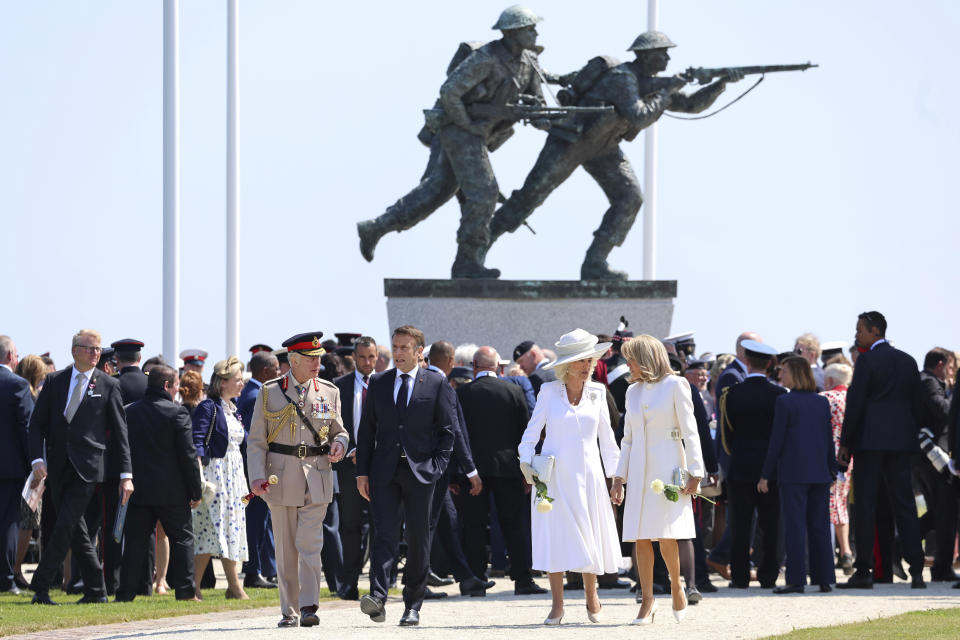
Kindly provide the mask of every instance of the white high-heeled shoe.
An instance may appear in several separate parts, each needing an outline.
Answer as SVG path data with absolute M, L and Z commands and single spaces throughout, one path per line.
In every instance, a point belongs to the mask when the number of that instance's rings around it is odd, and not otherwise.
M 594 613 L 589 610 L 589 607 L 587 607 L 587 617 L 591 623 L 600 623 L 601 619 L 602 605 L 601 609 Z
M 629 624 L 636 625 L 649 625 L 653 623 L 655 615 L 658 609 L 658 603 L 659 602 L 655 601 L 648 616 L 644 618 L 636 618 Z
M 689 608 L 689 605 L 685 597 L 685 603 L 683 608 L 679 610 L 672 609 L 674 617 L 679 624 L 685 617 Z
M 562 611 L 560 616 L 556 618 L 549 618 L 549 617 L 545 619 L 543 624 L 550 626 L 556 625 L 560 625 L 564 614 Z

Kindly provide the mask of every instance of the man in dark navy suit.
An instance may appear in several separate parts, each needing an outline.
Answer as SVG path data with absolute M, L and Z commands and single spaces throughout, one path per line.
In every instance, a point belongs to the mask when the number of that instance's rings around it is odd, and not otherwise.
M 202 488 L 189 411 L 172 400 L 179 390 L 179 376 L 174 369 L 166 365 L 152 367 L 144 398 L 127 407 L 128 433 L 132 464 L 138 475 L 138 491 L 132 495 L 125 527 L 123 558 L 116 598 L 118 602 L 133 600 L 139 589 L 140 570 L 146 558 L 152 534 L 158 521 L 162 523 L 170 544 L 170 565 L 166 576 L 178 600 L 196 600 L 194 578 L 194 535 L 191 519 L 191 509 L 200 503 Z
M 339 499 L 340 517 L 339 530 L 343 553 L 343 579 L 338 596 L 345 600 L 359 600 L 358 583 L 363 564 L 366 534 L 370 527 L 368 503 L 358 492 L 356 479 L 357 473 L 356 459 L 357 437 L 363 406 L 378 357 L 378 349 L 375 339 L 369 336 L 361 336 L 354 343 L 355 370 L 333 381 L 340 391 L 342 420 L 349 437 L 348 454 L 334 467 L 338 476 L 340 489 Z
M 259 496 L 254 496 L 248 503 L 246 509 L 246 533 L 248 545 L 249 559 L 243 566 L 244 576 L 244 587 L 253 588 L 277 588 L 276 584 L 265 579 L 265 576 L 275 577 L 277 573 L 275 557 L 275 548 L 269 509 L 266 502 Z M 279 361 L 268 346 L 259 344 L 251 347 L 252 356 L 249 365 L 251 378 L 245 385 L 237 402 L 238 413 L 245 430 L 249 433 L 251 421 L 257 397 L 263 384 L 279 376 Z M 240 447 L 246 471 L 246 442 Z
M 780 563 L 777 554 L 780 512 L 778 492 L 772 480 L 770 493 L 759 493 L 757 487 L 768 448 L 773 425 L 776 401 L 786 390 L 771 383 L 764 374 L 777 350 L 761 342 L 745 339 L 739 346 L 743 348 L 747 373 L 743 382 L 730 386 L 721 394 L 719 402 L 721 418 L 720 423 L 722 447 L 730 457 L 728 476 L 731 540 L 730 560 L 731 588 L 745 589 L 749 586 L 751 534 L 753 514 L 757 512 L 757 524 L 763 533 L 762 559 L 757 573 L 762 588 L 773 588 L 779 572 Z
M 874 525 L 881 482 L 886 485 L 895 516 L 904 558 L 909 562 L 913 588 L 925 588 L 922 573 L 924 562 L 916 505 L 911 482 L 910 455 L 919 451 L 917 417 L 919 406 L 920 378 L 916 361 L 909 355 L 892 347 L 885 339 L 887 324 L 883 315 L 875 310 L 858 315 L 855 338 L 857 346 L 864 351 L 857 360 L 852 381 L 847 394 L 846 407 L 840 442 L 839 457 L 841 464 L 848 463 L 851 452 L 856 460 L 853 475 L 853 516 L 857 547 L 856 570 L 847 583 L 838 584 L 838 588 L 872 588 Z
M 14 571 L 19 530 L 21 491 L 30 470 L 28 451 L 28 425 L 34 405 L 29 383 L 13 372 L 18 363 L 18 352 L 10 336 L 0 335 L 0 440 L 4 444 L 0 449 L 0 592 L 10 592 L 16 594 L 20 592 L 14 581 Z
M 72 550 L 79 560 L 84 583 L 84 596 L 78 603 L 106 602 L 106 587 L 99 560 L 83 516 L 98 484 L 104 481 L 107 456 L 117 456 L 120 473 L 119 493 L 124 503 L 134 490 L 126 423 L 120 388 L 117 381 L 95 368 L 101 352 L 101 338 L 98 332 L 86 329 L 75 334 L 72 343 L 73 366 L 49 375 L 40 393 L 30 422 L 29 447 L 35 479 L 48 476 L 57 515 L 56 524 L 33 577 L 31 587 L 35 593 L 33 604 L 56 604 L 49 598 L 49 588 L 68 551 Z
M 533 341 L 527 340 L 516 346 L 513 352 L 513 359 L 524 371 L 530 380 L 535 396 L 539 394 L 539 390 L 544 383 L 556 380 L 555 370 L 543 368 L 549 361 L 540 346 Z
M 141 353 L 144 343 L 136 339 L 128 338 L 111 343 L 111 347 L 114 351 L 114 356 L 117 362 L 118 376 L 124 405 L 128 405 L 144 397 L 147 387 L 147 376 L 140 368 Z
M 425 344 L 422 331 L 410 326 L 401 326 L 394 330 L 392 340 L 395 368 L 371 378 L 357 436 L 357 487 L 360 494 L 371 502 L 375 538 L 371 555 L 371 593 L 361 598 L 361 610 L 377 623 L 385 620 L 385 603 L 391 570 L 397 549 L 401 515 L 405 525 L 407 556 L 405 571 L 406 584 L 403 593 L 405 610 L 400 622 L 401 626 L 417 626 L 429 570 L 430 541 L 429 536 L 430 514 L 434 485 L 446 469 L 452 452 L 454 436 L 453 424 L 457 419 L 455 393 L 441 375 L 418 366 Z

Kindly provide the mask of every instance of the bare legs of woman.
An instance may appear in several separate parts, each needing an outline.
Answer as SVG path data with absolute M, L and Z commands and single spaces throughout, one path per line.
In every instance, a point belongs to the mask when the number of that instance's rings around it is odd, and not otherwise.
M 653 587 L 653 576 L 654 554 L 651 540 L 637 540 L 635 544 L 635 552 L 637 563 L 637 570 L 642 596 L 641 606 L 637 618 L 643 619 L 649 617 L 655 602 Z M 679 552 L 677 541 L 670 539 L 659 539 L 660 550 L 669 573 L 671 583 L 672 607 L 674 611 L 686 610 L 687 602 L 681 582 Z
M 849 540 L 849 524 L 835 524 L 836 535 L 840 549 L 842 555 L 852 556 L 852 552 Z
M 162 524 L 158 523 L 156 531 L 156 557 L 155 568 L 154 591 L 159 595 L 163 595 L 167 593 L 169 586 L 166 582 L 165 578 L 169 563 L 169 542 L 167 537 L 164 532 Z
M 221 561 L 224 572 L 227 579 L 228 585 L 225 595 L 226 599 L 240 599 L 245 600 L 250 598 L 245 592 L 239 580 L 237 570 L 237 562 L 222 557 Z M 197 554 L 195 557 L 195 575 L 196 593 L 197 597 L 202 599 L 201 593 L 199 585 L 207 565 L 211 558 L 211 554 Z
M 28 583 L 22 573 L 22 564 L 28 550 L 33 531 L 30 529 L 25 529 L 19 531 L 15 562 L 15 570 L 14 574 L 17 585 L 21 588 L 25 588 Z
M 672 607 L 675 612 L 686 609 L 687 603 L 685 593 L 681 583 L 679 552 L 678 544 L 677 540 L 669 539 L 659 539 L 661 553 L 668 570 L 671 582 Z M 652 562 L 651 564 L 651 583 L 652 581 Z
M 564 572 L 550 572 L 548 575 L 552 601 L 552 606 L 548 619 L 552 620 L 561 618 L 564 613 Z M 584 575 L 584 583 L 586 588 L 587 575 Z
M 599 599 L 598 590 L 597 575 L 590 573 L 583 573 L 583 580 L 586 599 L 586 607 L 588 612 L 595 615 L 599 614 L 602 606 Z

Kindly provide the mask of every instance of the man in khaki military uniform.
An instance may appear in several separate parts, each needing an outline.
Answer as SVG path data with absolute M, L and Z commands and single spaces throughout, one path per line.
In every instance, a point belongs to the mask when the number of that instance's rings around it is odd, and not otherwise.
M 279 627 L 298 626 L 298 608 L 300 626 L 314 626 L 320 622 L 316 613 L 321 582 L 323 578 L 321 558 L 323 535 L 322 525 L 328 505 L 333 497 L 333 473 L 331 465 L 343 457 L 349 437 L 342 424 L 339 389 L 334 385 L 319 378 L 322 331 L 295 335 L 283 343 L 289 354 L 290 371 L 285 375 L 264 384 L 255 403 L 248 439 L 248 477 L 253 479 L 251 490 L 265 500 L 270 508 L 275 541 L 282 616 Z M 264 489 L 265 479 L 277 475 L 278 484 Z

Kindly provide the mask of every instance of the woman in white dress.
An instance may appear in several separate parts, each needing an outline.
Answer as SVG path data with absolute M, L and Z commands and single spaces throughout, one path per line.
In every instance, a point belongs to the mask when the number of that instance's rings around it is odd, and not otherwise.
M 246 436 L 233 401 L 239 396 L 244 384 L 242 376 L 243 364 L 234 356 L 215 365 L 208 391 L 208 397 L 197 405 L 192 418 L 195 445 L 201 458 L 204 480 L 215 485 L 215 496 L 207 503 L 202 502 L 192 511 L 192 521 L 195 538 L 195 576 L 197 597 L 202 599 L 200 592 L 201 579 L 211 557 L 220 557 L 228 583 L 225 595 L 228 599 L 249 599 L 238 578 L 237 564 L 248 560 L 245 513 L 242 497 L 248 492 L 240 447 Z
M 624 484 L 628 485 L 623 517 L 623 541 L 636 541 L 637 572 L 643 596 L 640 610 L 633 624 L 650 624 L 657 608 L 653 590 L 653 540 L 657 540 L 671 579 L 672 609 L 678 623 L 686 614 L 687 602 L 680 580 L 679 557 L 677 540 L 694 538 L 696 534 L 691 496 L 696 494 L 705 471 L 693 409 L 689 384 L 686 379 L 673 373 L 663 343 L 650 335 L 640 335 L 626 342 L 621 350 L 630 368 L 632 384 L 627 390 L 624 433 L 619 464 L 610 494 L 613 501 L 619 505 L 624 499 Z M 679 467 L 686 469 L 689 476 L 676 503 L 652 490 L 651 485 L 656 479 L 669 484 L 674 483 L 674 470 Z
M 518 448 L 521 469 L 529 484 L 533 484 L 535 448 L 546 428 L 541 455 L 555 457 L 554 471 L 546 484 L 552 507 L 547 513 L 537 509 L 536 495 L 532 493 L 532 567 L 548 572 L 552 598 L 552 609 L 544 624 L 559 624 L 563 616 L 563 571 L 576 571 L 583 574 L 588 619 L 598 623 L 601 604 L 598 597 L 596 575 L 618 571 L 622 559 L 614 516 L 604 477 L 604 468 L 610 476 L 617 468 L 619 453 L 610 423 L 604 385 L 589 380 L 598 358 L 609 349 L 610 343 L 597 344 L 598 338 L 580 328 L 561 337 L 556 344 L 557 360 L 545 366 L 556 369 L 558 380 L 544 384 L 539 393 L 535 409 Z

